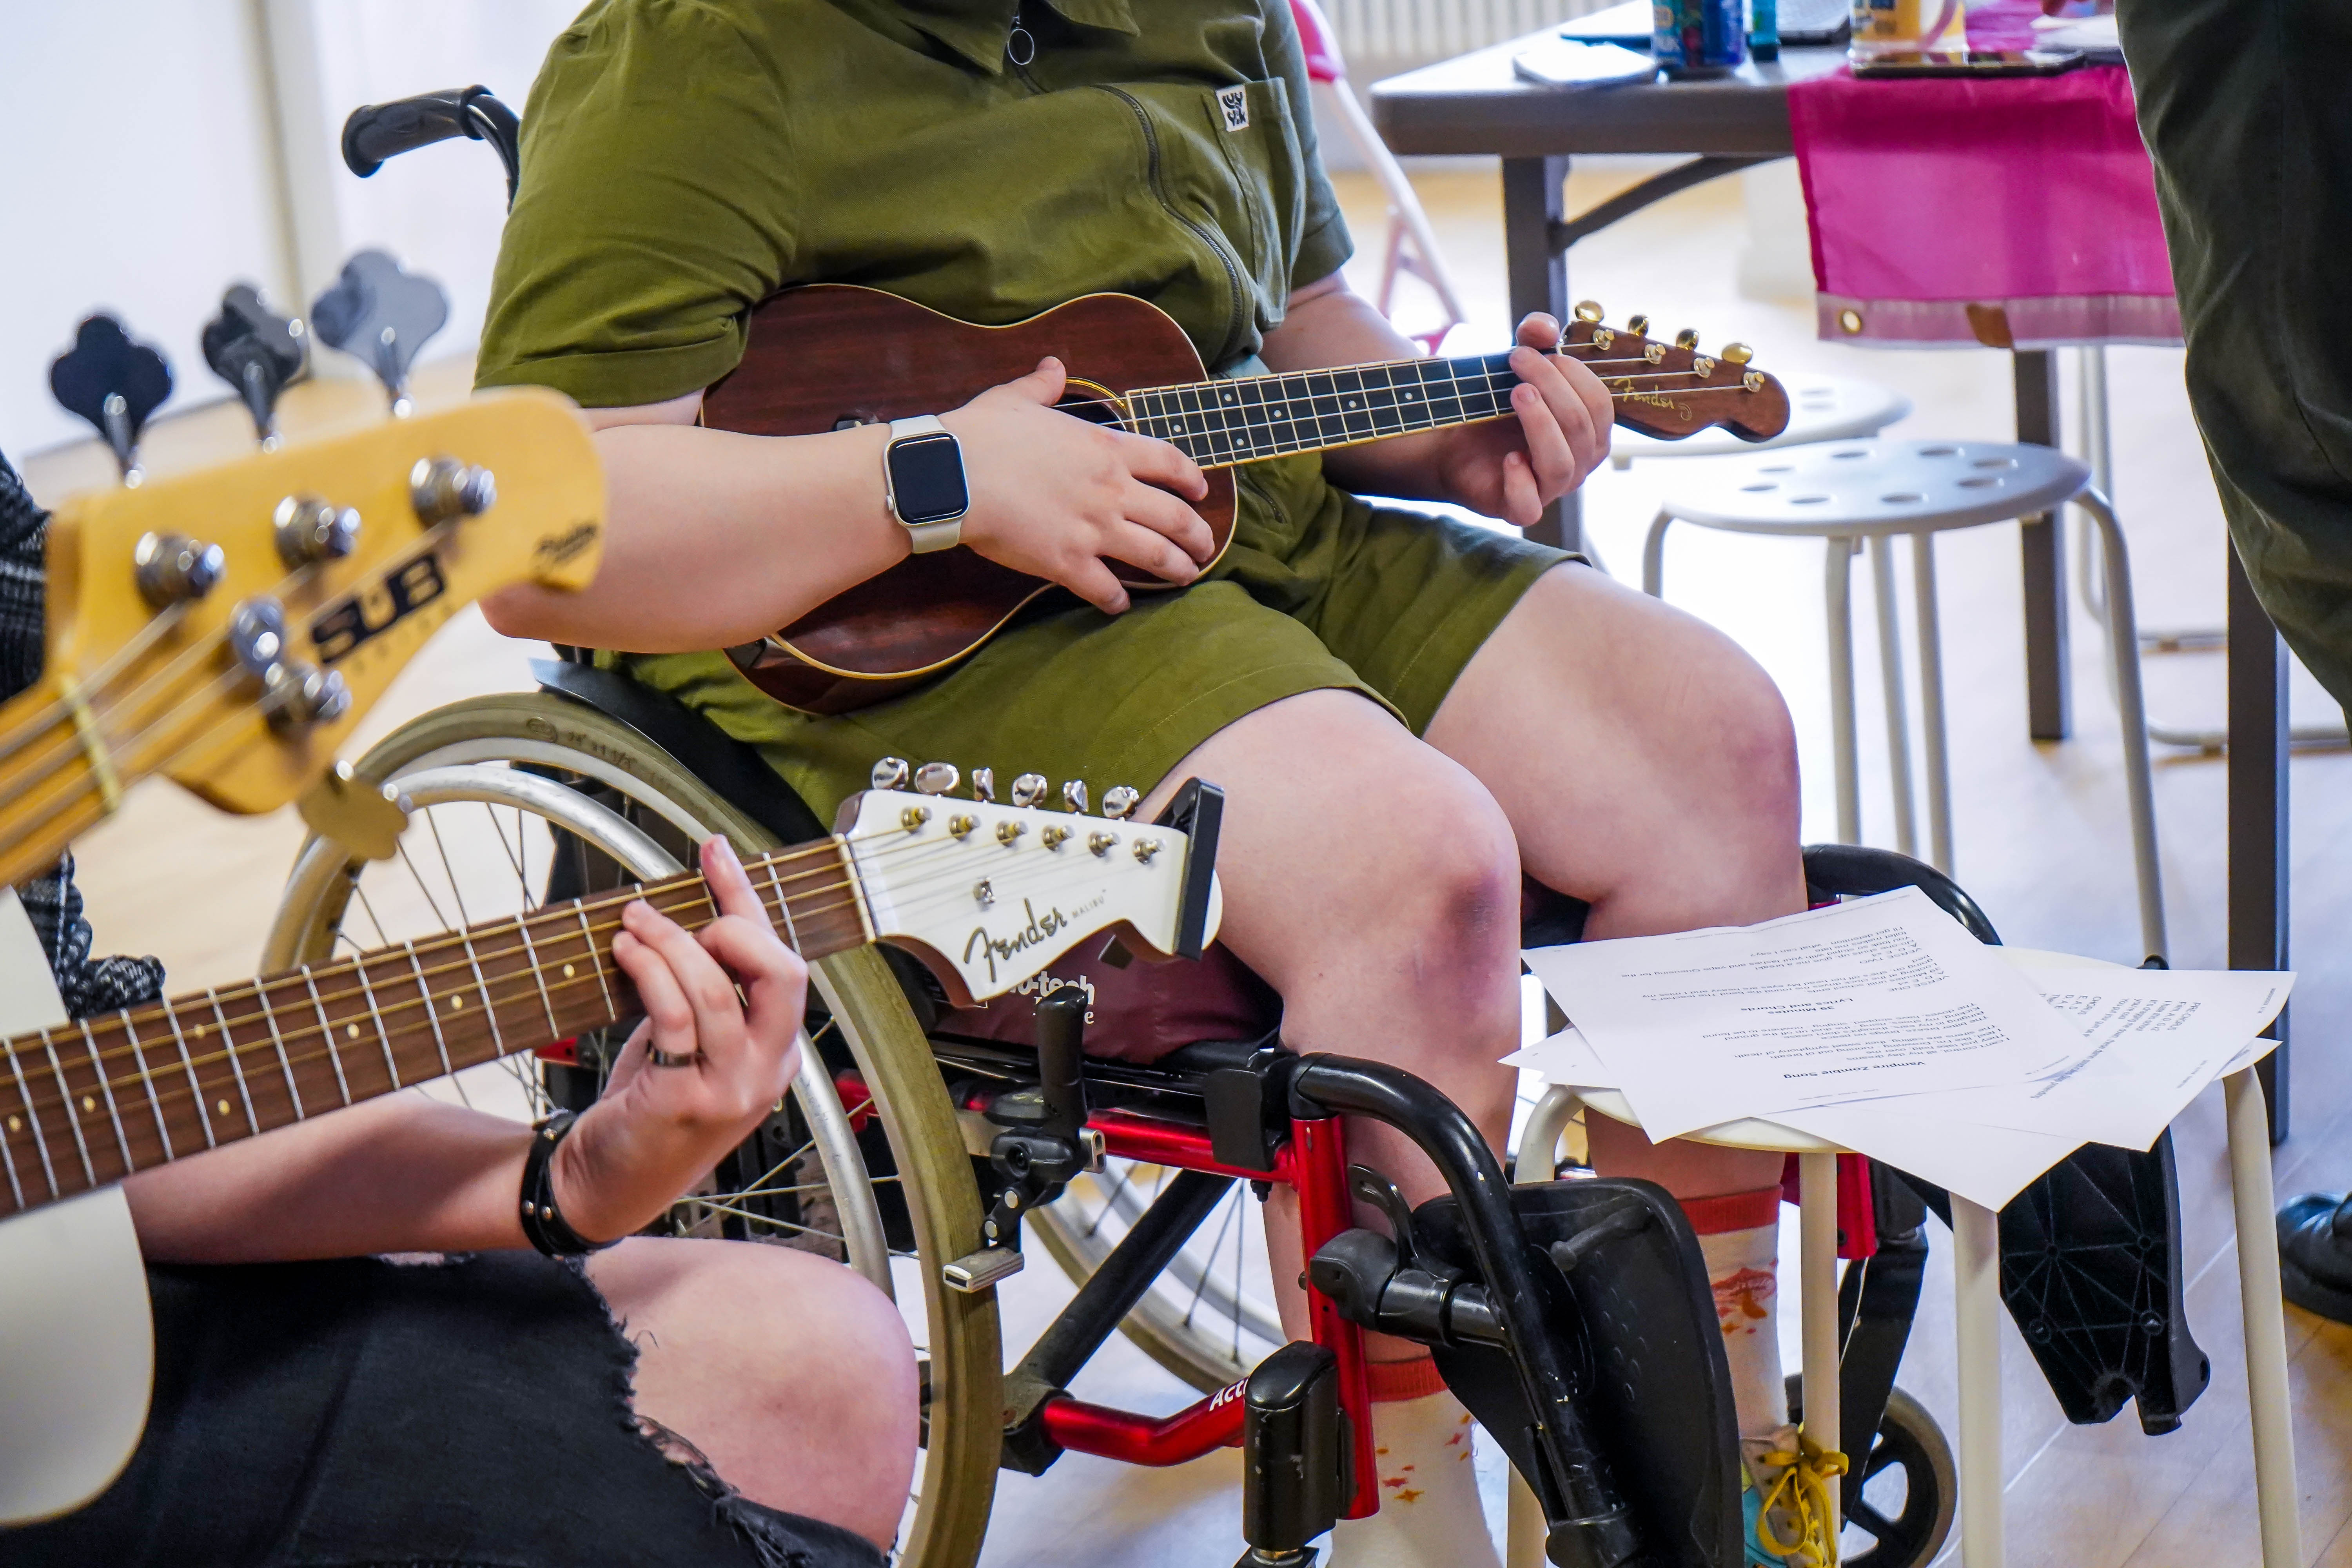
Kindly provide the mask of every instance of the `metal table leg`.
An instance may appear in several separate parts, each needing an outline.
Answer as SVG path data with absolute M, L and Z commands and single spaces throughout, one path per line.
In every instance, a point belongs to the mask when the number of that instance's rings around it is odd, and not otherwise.
M 1851 605 L 1851 563 L 1856 542 L 1847 536 L 1832 536 L 1825 541 L 1825 596 L 1830 673 L 1838 841 L 1858 845 L 1861 840 L 1857 738 Z
M 2033 740 L 2062 741 L 2072 731 L 2063 531 L 2057 514 L 2046 513 L 2021 520 L 2030 735 Z M 2053 447 L 2061 446 L 2056 364 L 2050 351 L 2012 352 L 2017 440 Z
M 1513 327 L 1528 313 L 1545 311 L 1564 321 L 1570 313 L 1564 246 L 1559 234 L 1563 216 L 1563 187 L 1570 170 L 1570 158 L 1559 156 L 1502 159 L 1507 292 Z M 1536 542 L 1578 551 L 1584 547 L 1580 495 L 1573 491 L 1549 507 L 1525 536 Z
M 2228 818 L 2228 963 L 2232 969 L 2284 969 L 2288 963 L 2288 750 L 2286 650 L 2252 590 L 2233 545 L 2228 548 L 2227 815 Z M 2290 1123 L 2288 1014 L 2283 1011 L 2270 1033 L 2283 1043 L 2258 1067 L 2273 1143 L 2285 1140 Z
M 1998 1215 L 1993 1212 L 1954 1193 L 1951 1199 L 1955 1255 L 1959 1418 L 1958 1468 L 1961 1559 L 1964 1568 L 2001 1568 L 2005 1561 L 2001 1438 Z
M 2298 1495 L 2270 1152 L 2261 1088 L 2255 1072 L 2248 1069 L 2225 1078 L 2224 1082 L 2263 1568 L 2300 1568 L 2304 1562 L 2297 1509 Z

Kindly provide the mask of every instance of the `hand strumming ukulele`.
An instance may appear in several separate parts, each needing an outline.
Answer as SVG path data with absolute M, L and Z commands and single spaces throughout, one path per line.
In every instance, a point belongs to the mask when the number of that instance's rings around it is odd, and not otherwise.
M 1149 302 L 1125 295 L 1091 294 L 1010 327 L 975 327 L 876 289 L 828 283 L 784 291 L 752 313 L 744 361 L 704 396 L 702 421 L 712 427 L 766 436 L 803 435 L 940 412 L 1030 372 L 1050 353 L 1069 369 L 1066 412 L 1171 442 L 1205 469 L 1210 493 L 1198 508 L 1222 552 L 1232 535 L 1235 501 L 1231 468 L 1244 463 L 1511 416 L 1508 353 L 1452 359 L 1421 359 L 1255 377 L 1209 378 L 1182 328 Z M 785 705 L 814 714 L 847 712 L 904 691 L 970 656 L 1030 600 L 1053 586 L 961 547 L 911 557 L 759 642 L 728 650 L 747 679 Z M 1790 405 L 1777 380 L 1749 366 L 1744 346 L 1706 356 L 1688 331 L 1671 345 L 1601 323 L 1598 306 L 1580 305 L 1558 351 L 1591 367 L 1613 394 L 1616 423 L 1669 440 L 1720 426 L 1748 440 L 1765 440 L 1785 429 Z M 1122 581 L 1134 589 L 1171 588 L 1162 579 L 1112 563 Z

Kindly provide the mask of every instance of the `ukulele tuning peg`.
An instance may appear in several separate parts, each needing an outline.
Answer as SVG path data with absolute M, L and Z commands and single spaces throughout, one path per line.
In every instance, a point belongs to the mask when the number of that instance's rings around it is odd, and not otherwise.
M 1102 801 L 1102 816 L 1108 819 L 1118 820 L 1127 818 L 1140 802 L 1141 794 L 1131 786 L 1117 784 L 1107 791 Z
M 125 486 L 136 487 L 142 479 L 137 462 L 137 446 L 147 419 L 171 394 L 173 381 L 167 363 L 152 347 L 132 341 L 118 319 L 100 313 L 79 323 L 74 347 L 51 363 L 50 387 L 59 405 L 94 426 L 115 455 Z
M 1049 786 L 1048 782 L 1044 776 L 1032 773 L 1024 773 L 1014 778 L 1012 787 L 1012 804 L 1017 807 L 1026 808 L 1034 807 L 1046 797 Z
M 1634 314 L 1628 319 L 1626 330 L 1636 336 L 1646 336 L 1651 324 L 1651 320 L 1646 314 Z
M 1753 356 L 1753 351 L 1750 346 L 1742 342 L 1734 342 L 1727 344 L 1718 357 L 1725 362 L 1734 365 L 1744 365 L 1749 363 Z
M 992 769 L 984 766 L 973 768 L 971 774 L 971 797 L 974 801 L 993 804 L 996 798 Z
M 1696 330 L 1685 328 L 1676 332 L 1674 344 L 1678 348 L 1687 350 L 1696 350 L 1699 342 L 1699 334 Z
M 257 439 L 265 449 L 274 449 L 278 441 L 274 424 L 274 406 L 284 388 L 302 373 L 307 360 L 308 331 L 303 321 L 277 316 L 256 288 L 238 283 L 224 294 L 219 314 L 204 327 L 200 343 L 207 365 L 235 389 L 254 421 Z
M 876 762 L 869 773 L 870 786 L 876 790 L 893 791 L 903 789 L 909 779 L 909 764 L 902 759 L 887 756 Z
M 1075 814 L 1082 815 L 1087 811 L 1088 803 L 1088 793 L 1084 780 L 1073 780 L 1066 783 L 1062 789 L 1062 797 L 1066 810 Z
M 312 301 L 310 324 L 320 341 L 366 362 L 386 390 L 394 416 L 404 416 L 412 409 L 405 391 L 408 374 L 422 345 L 446 323 L 450 308 L 444 289 L 432 279 L 405 271 L 390 255 L 373 249 L 359 252 L 346 263 L 337 281 Z
M 1597 324 L 1603 319 L 1605 313 L 1602 307 L 1596 301 L 1588 300 L 1580 302 L 1574 307 L 1573 315 L 1576 320 Z
M 961 781 L 960 770 L 953 764 L 940 762 L 925 763 L 914 772 L 914 784 L 917 791 L 928 795 L 943 795 L 954 789 Z

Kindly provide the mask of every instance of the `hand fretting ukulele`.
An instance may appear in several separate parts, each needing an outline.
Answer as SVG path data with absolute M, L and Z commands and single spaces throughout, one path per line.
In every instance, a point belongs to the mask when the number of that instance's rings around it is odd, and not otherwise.
M 766 436 L 810 434 L 955 408 L 985 390 L 1027 374 L 1049 353 L 1069 368 L 1068 412 L 1171 442 L 1205 469 L 1210 493 L 1198 507 L 1222 554 L 1234 529 L 1233 466 L 1511 416 L 1508 353 L 1454 359 L 1423 359 L 1252 377 L 1209 378 L 1178 323 L 1146 301 L 1122 295 L 1089 295 L 1011 327 L 974 327 L 876 289 L 822 284 L 784 292 L 753 312 L 744 362 L 704 397 L 703 422 L 715 427 Z M 781 702 L 814 713 L 846 712 L 905 690 L 969 656 L 1047 584 L 962 548 L 911 557 L 761 641 L 729 651 L 749 679 Z M 1790 405 L 1778 381 L 1748 366 L 1744 347 L 1706 356 L 1686 332 L 1673 346 L 1601 324 L 1598 307 L 1580 306 L 1558 351 L 1591 367 L 1613 394 L 1616 423 L 1669 440 L 1720 425 L 1748 440 L 1765 440 L 1786 428 Z M 1136 589 L 1169 589 L 1169 583 L 1113 563 L 1122 581 Z

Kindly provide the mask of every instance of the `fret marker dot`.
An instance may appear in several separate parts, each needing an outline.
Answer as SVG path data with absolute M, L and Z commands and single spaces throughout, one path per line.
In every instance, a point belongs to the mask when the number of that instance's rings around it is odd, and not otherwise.
M 201 1040 L 205 1034 L 207 1026 L 200 1026 L 194 1032 L 194 1037 Z
M 97 1107 L 95 1098 L 86 1095 L 81 1099 L 81 1104 L 85 1112 L 94 1112 Z
M 567 963 L 563 967 L 562 973 L 565 979 L 572 979 L 574 975 L 574 965 Z
M 359 1036 L 360 1030 L 356 1023 L 347 1024 L 347 1037 L 356 1039 Z
M 225 1098 L 216 1102 L 216 1109 L 218 1113 L 223 1116 L 230 1115 L 230 1104 Z
M 453 1012 L 462 1009 L 464 1000 L 462 995 L 453 995 L 449 1000 L 450 1008 Z
M 21 1131 L 22 1126 L 21 1121 L 17 1116 L 12 1115 L 7 1120 L 7 1130 L 12 1132 Z

